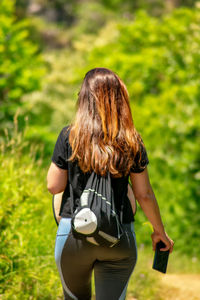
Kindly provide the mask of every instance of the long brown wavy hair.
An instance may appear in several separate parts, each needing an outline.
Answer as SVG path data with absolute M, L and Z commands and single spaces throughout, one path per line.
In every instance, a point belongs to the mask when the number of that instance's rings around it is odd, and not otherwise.
M 69 128 L 70 129 L 69 138 L 69 142 L 72 149 L 72 154 L 68 160 L 72 161 L 77 160 L 80 168 L 84 173 L 94 171 L 102 176 L 106 175 L 108 171 L 116 177 L 121 177 L 129 174 L 131 166 L 133 166 L 136 153 L 140 150 L 140 147 L 143 142 L 140 135 L 137 131 L 134 125 L 130 108 L 128 91 L 125 85 L 116 73 L 106 68 L 94 68 L 87 72 L 85 76 L 79 94 L 78 92 L 77 109 L 74 121 Z M 140 154 L 139 162 L 141 158 L 141 152 Z

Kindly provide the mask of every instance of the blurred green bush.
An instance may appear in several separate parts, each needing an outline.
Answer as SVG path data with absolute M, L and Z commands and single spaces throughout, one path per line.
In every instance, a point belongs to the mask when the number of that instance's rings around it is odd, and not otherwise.
M 56 232 L 56 227 L 51 206 L 51 197 L 47 192 L 44 178 L 46 178 L 46 171 L 42 166 L 42 160 L 36 158 L 38 150 L 36 146 L 29 143 L 24 138 L 25 132 L 18 132 L 16 119 L 13 133 L 11 137 L 7 136 L 5 142 L 1 143 L 0 156 L 1 171 L 0 174 L 0 229 L 1 234 L 0 245 L 0 299 L 42 299 L 51 300 L 56 299 L 56 295 L 62 292 L 53 255 L 54 253 L 54 244 Z M 29 152 L 24 150 L 28 148 Z
M 0 113 L 0 131 L 5 127 L 10 127 L 13 120 L 13 117 L 17 109 L 21 104 L 21 99 L 24 94 L 31 92 L 40 88 L 40 81 L 45 73 L 45 68 L 42 55 L 38 53 L 38 49 L 37 45 L 32 43 L 29 39 L 28 25 L 29 23 L 27 18 L 20 21 L 16 21 L 15 12 L 15 1 L 9 0 L 2 0 L 0 3 L 0 106 L 1 104 Z

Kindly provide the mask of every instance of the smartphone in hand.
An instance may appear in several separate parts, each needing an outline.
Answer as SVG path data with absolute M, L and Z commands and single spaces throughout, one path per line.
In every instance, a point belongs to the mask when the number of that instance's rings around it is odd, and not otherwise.
M 160 241 L 156 244 L 156 248 L 154 258 L 153 264 L 152 268 L 163 273 L 166 273 L 168 261 L 169 254 L 169 250 L 165 251 L 160 251 L 161 248 L 165 248 L 167 246 L 161 241 Z

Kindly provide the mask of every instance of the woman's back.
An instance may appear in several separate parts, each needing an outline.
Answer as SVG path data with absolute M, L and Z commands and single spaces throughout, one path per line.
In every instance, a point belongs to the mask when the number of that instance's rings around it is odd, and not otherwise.
M 68 159 L 72 153 L 72 149 L 70 145 L 69 140 L 70 126 L 65 126 L 61 131 L 58 137 L 54 150 L 52 157 L 52 161 L 60 168 L 68 170 L 68 180 L 72 185 L 73 189 L 73 193 L 75 201 L 75 207 L 77 207 L 79 199 L 84 189 L 91 172 L 83 173 L 83 172 L 78 165 L 77 161 L 68 161 Z M 128 179 L 129 175 L 118 177 L 111 176 L 111 182 L 114 194 L 115 204 L 119 216 L 122 209 L 123 217 L 123 222 L 128 223 L 134 221 L 134 217 L 130 202 L 127 196 L 128 183 Z M 62 204 L 60 214 L 60 216 L 65 217 L 71 217 L 70 198 L 70 192 L 69 185 L 67 185 L 64 191 Z M 138 166 L 136 161 L 135 167 L 131 168 L 131 172 L 141 172 L 148 163 L 149 162 L 145 148 L 143 148 L 142 159 L 143 163 L 142 166 Z

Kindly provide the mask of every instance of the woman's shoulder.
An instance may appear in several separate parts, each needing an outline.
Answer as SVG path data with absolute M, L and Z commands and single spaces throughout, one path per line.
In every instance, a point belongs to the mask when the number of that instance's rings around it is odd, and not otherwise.
M 60 136 L 64 139 L 62 140 L 68 141 L 70 129 L 70 125 L 67 125 L 63 127 L 60 134 L 62 135 Z
M 63 127 L 61 131 L 65 134 L 67 134 L 70 130 L 71 125 L 67 125 Z

